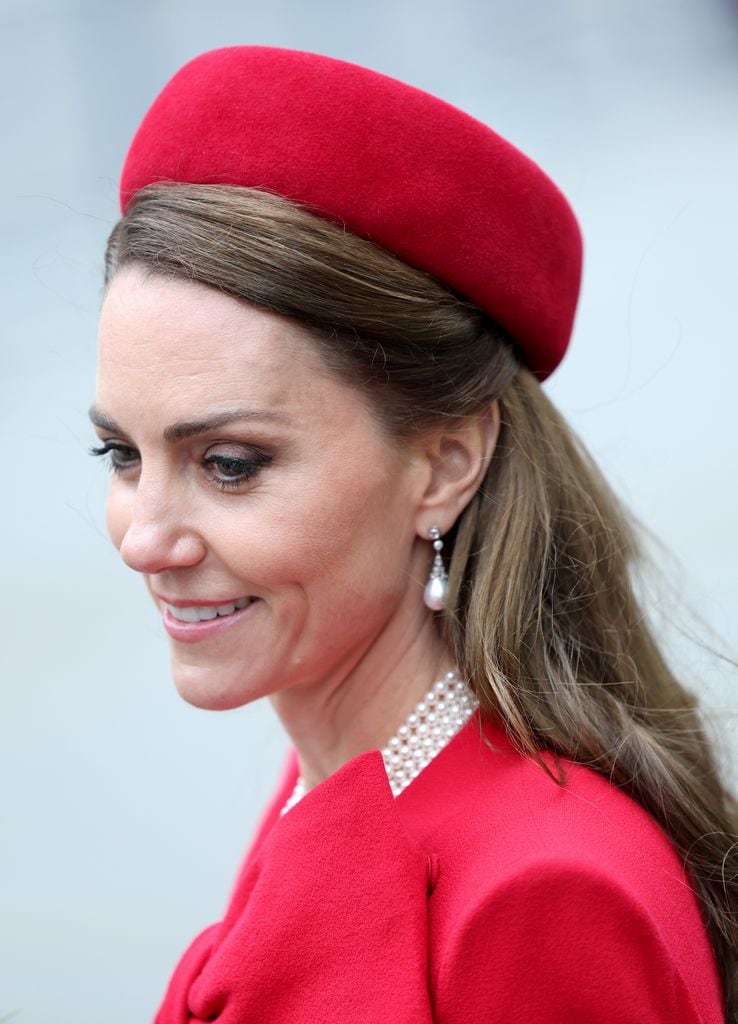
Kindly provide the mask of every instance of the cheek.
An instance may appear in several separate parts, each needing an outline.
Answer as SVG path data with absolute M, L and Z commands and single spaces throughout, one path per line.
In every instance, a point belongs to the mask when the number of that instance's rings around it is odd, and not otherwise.
M 389 470 L 367 473 L 362 466 L 352 472 L 345 466 L 340 474 L 322 474 L 320 484 L 286 489 L 283 500 L 271 499 L 246 520 L 231 519 L 230 528 L 220 532 L 221 537 L 230 536 L 234 542 L 228 555 L 221 541 L 219 546 L 222 557 L 231 564 L 239 575 L 266 589 L 283 585 L 294 585 L 315 595 L 317 589 L 328 591 L 339 608 L 348 596 L 369 597 L 372 590 L 397 586 L 405 577 L 414 534 L 409 501 L 400 475 Z

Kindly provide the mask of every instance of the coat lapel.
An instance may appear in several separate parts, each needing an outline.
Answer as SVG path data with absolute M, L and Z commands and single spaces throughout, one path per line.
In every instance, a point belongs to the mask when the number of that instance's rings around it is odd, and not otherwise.
M 309 793 L 273 825 L 240 878 L 223 922 L 202 934 L 188 950 L 172 980 L 155 1024 L 191 1024 L 214 1020 L 222 1024 L 303 1024 L 330 1021 L 334 1024 L 431 1024 L 428 990 L 428 914 L 429 858 L 405 835 L 378 750 L 359 755 Z

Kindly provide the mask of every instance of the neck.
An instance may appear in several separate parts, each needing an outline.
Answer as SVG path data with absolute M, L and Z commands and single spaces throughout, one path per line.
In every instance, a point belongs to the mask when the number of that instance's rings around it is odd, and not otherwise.
M 319 681 L 292 687 L 273 695 L 270 699 L 297 751 L 301 775 L 307 790 L 318 784 L 358 754 L 371 749 L 381 749 L 432 685 L 453 667 L 453 660 L 439 637 L 432 615 L 423 609 L 410 624 L 394 619 L 364 652 L 355 652 L 353 665 L 336 668 Z

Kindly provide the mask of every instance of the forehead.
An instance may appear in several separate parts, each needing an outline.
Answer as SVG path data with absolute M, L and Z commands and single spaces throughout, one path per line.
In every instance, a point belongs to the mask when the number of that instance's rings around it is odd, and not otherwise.
M 138 269 L 126 268 L 118 273 L 107 290 L 100 317 L 97 404 L 111 415 L 128 417 L 151 412 L 153 396 L 156 407 L 177 418 L 219 406 L 252 400 L 274 411 L 284 410 L 297 419 L 330 408 L 332 416 L 368 410 L 366 401 L 357 390 L 338 380 L 324 365 L 310 333 L 290 320 L 258 308 L 205 285 L 157 276 L 146 276 Z

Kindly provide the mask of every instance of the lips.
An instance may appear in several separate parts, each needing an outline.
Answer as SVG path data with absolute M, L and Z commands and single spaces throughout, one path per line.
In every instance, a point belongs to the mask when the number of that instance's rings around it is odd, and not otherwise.
M 173 640 L 188 644 L 196 644 L 236 628 L 243 619 L 251 614 L 253 608 L 261 603 L 259 598 L 252 596 L 247 596 L 223 602 L 191 602 L 187 600 L 160 598 L 163 624 L 166 631 Z

